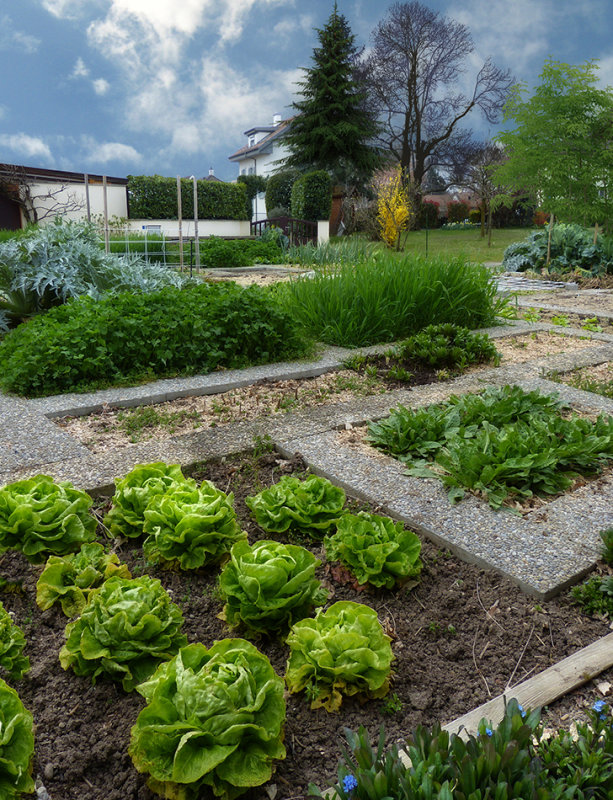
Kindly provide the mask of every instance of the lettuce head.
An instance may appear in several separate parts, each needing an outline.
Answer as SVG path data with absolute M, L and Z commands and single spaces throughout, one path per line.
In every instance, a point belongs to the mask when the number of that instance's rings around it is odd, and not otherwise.
M 4 800 L 19 800 L 23 793 L 31 794 L 36 790 L 32 776 L 32 764 L 34 749 L 33 716 L 24 706 L 16 691 L 0 679 L 0 797 Z

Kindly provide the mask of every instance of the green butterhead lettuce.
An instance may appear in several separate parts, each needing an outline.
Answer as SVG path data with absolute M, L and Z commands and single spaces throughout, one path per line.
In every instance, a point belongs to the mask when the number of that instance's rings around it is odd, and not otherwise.
M 159 580 L 145 576 L 135 579 L 113 577 L 91 592 L 81 616 L 66 626 L 66 642 L 60 652 L 60 663 L 65 670 L 71 667 L 78 676 L 91 675 L 93 683 L 100 674 L 121 682 L 125 691 L 131 691 L 135 685 L 147 679 L 161 662 L 174 656 L 188 640 L 180 631 L 183 621 L 181 610 L 170 599 Z
M 219 562 L 227 554 L 234 543 L 246 537 L 237 520 L 233 504 L 233 494 L 226 494 L 207 480 L 198 487 L 187 483 L 177 483 L 168 487 L 165 493 L 151 498 L 144 512 L 145 521 L 144 530 L 148 535 L 142 548 L 146 557 L 152 563 L 177 564 L 183 569 L 194 569 Z
M 195 488 L 195 481 L 185 478 L 179 465 L 169 465 L 163 462 L 144 465 L 137 465 L 124 477 L 115 481 L 116 488 L 113 500 L 113 506 L 103 521 L 113 536 L 120 537 L 136 538 L 143 535 L 143 528 L 145 520 L 144 513 L 150 500 L 155 496 L 164 494 L 169 488 L 179 484 Z
M 0 797 L 4 800 L 18 800 L 22 793 L 34 793 L 35 786 L 31 776 L 34 747 L 33 716 L 24 706 L 16 691 L 0 679 Z
M 346 565 L 356 578 L 359 584 L 369 583 L 377 587 L 393 588 L 395 584 L 408 578 L 419 575 L 421 568 L 420 558 L 421 542 L 414 532 L 406 530 L 402 522 L 395 522 L 388 517 L 361 512 L 357 515 L 346 514 L 337 522 L 337 532 L 325 539 L 324 544 L 328 560 L 337 560 Z
M 22 631 L 13 621 L 10 615 L 5 609 L 0 601 L 0 666 L 4 668 L 12 680 L 19 680 L 30 668 L 29 658 L 23 655 L 23 650 L 26 644 L 26 640 Z
M 132 729 L 129 751 L 137 771 L 150 773 L 149 784 L 152 790 L 167 798 L 178 800 L 195 800 L 203 795 L 202 790 L 209 786 L 217 797 L 232 800 L 252 787 L 260 786 L 271 778 L 273 759 L 285 759 L 285 749 L 282 743 L 285 714 L 284 687 L 282 679 L 276 675 L 268 659 L 250 643 L 241 639 L 226 639 L 214 643 L 210 649 L 199 643 L 184 646 L 173 659 L 160 665 L 148 681 L 136 688 L 148 701 Z
M 98 541 L 82 545 L 80 552 L 61 557 L 53 556 L 49 558 L 37 583 L 36 600 L 38 606 L 43 610 L 52 607 L 56 602 L 60 602 L 64 614 L 69 617 L 75 617 L 82 612 L 90 592 L 110 577 L 116 576 L 129 579 L 131 575 L 126 564 L 121 564 L 116 554 L 107 552 Z
M 322 477 L 312 475 L 303 481 L 293 476 L 284 476 L 278 483 L 254 496 L 246 498 L 246 502 L 259 526 L 268 532 L 284 532 L 291 528 L 300 530 L 316 538 L 322 538 L 342 514 L 346 497 L 343 490 Z
M 86 493 L 74 488 L 70 482 L 55 483 L 51 477 L 46 475 L 37 475 L 32 478 L 13 483 L 0 488 L 0 553 L 10 549 L 21 550 L 31 563 L 41 563 L 49 554 L 62 555 L 78 550 L 81 544 L 95 539 L 96 519 L 88 512 L 93 500 Z
M 343 694 L 348 695 L 360 694 L 369 698 L 383 697 L 388 691 L 391 663 L 393 657 L 389 637 L 384 634 L 376 612 L 368 606 L 350 601 L 341 601 L 331 605 L 326 612 L 320 611 L 314 619 L 304 619 L 294 624 L 287 639 L 291 651 L 285 678 L 289 692 L 298 692 L 305 689 L 312 698 L 311 708 L 325 707 L 329 712 L 340 709 Z
M 225 606 L 221 616 L 233 627 L 243 624 L 252 631 L 263 634 L 274 634 L 289 627 L 295 621 L 309 615 L 314 607 L 325 603 L 329 594 L 315 577 L 315 569 L 321 563 L 311 552 L 302 547 L 264 540 L 251 546 L 245 541 L 238 542 L 232 547 L 230 559 L 224 567 L 219 579 L 220 590 Z

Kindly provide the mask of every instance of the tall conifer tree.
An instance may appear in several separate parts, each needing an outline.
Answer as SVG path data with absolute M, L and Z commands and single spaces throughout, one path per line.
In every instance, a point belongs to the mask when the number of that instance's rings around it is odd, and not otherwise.
M 365 108 L 365 92 L 354 78 L 353 69 L 357 54 L 355 39 L 344 16 L 339 14 L 335 3 L 333 11 L 325 26 L 317 31 L 320 46 L 314 49 L 312 58 L 313 66 L 305 69 L 305 79 L 299 83 L 301 99 L 291 105 L 296 113 L 284 142 L 291 150 L 285 164 L 302 170 L 321 169 L 328 171 L 334 181 L 360 184 L 368 181 L 379 160 L 377 152 L 368 142 L 378 130 L 374 118 Z

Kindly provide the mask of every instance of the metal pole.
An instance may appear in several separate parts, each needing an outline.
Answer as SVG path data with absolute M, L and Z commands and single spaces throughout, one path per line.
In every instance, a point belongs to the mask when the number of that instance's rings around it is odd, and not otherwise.
M 105 251 L 108 255 L 110 248 L 109 239 L 108 216 L 107 189 L 107 179 L 106 175 L 103 175 L 103 192 L 104 214 L 104 229 L 105 247 Z
M 87 218 L 88 222 L 91 222 L 91 210 L 90 206 L 89 185 L 89 177 L 87 173 L 84 173 L 85 196 L 86 200 Z
M 179 251 L 179 256 L 180 270 L 182 273 L 184 268 L 183 251 L 182 217 L 182 205 L 181 182 L 180 176 L 177 176 L 177 192 L 178 214 Z
M 193 182 L 193 193 L 194 215 L 194 231 L 195 253 L 195 261 L 196 271 L 200 272 L 200 253 L 199 248 L 198 225 L 198 206 L 197 183 L 195 176 L 191 175 L 190 178 Z

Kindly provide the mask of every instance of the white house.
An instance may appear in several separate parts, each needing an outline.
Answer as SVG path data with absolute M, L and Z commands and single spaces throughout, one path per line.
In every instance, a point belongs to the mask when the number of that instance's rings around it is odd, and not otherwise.
M 283 143 L 283 136 L 291 122 L 291 118 L 283 121 L 278 114 L 273 117 L 273 124 L 269 126 L 252 127 L 243 133 L 247 138 L 247 144 L 229 156 L 229 160 L 238 164 L 239 175 L 256 175 L 267 177 L 278 170 L 280 166 L 278 162 L 286 157 L 290 153 Z M 266 212 L 263 192 L 255 196 L 252 217 L 253 221 L 266 218 Z

